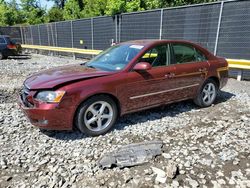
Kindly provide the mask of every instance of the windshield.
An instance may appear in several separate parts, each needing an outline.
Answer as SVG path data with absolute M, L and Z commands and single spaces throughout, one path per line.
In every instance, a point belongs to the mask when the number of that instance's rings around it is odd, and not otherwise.
M 100 69 L 108 71 L 114 71 L 121 70 L 138 54 L 144 46 L 138 45 L 131 45 L 128 44 L 124 45 L 118 45 L 111 47 L 100 54 L 91 60 L 87 63 L 86 62 L 86 66 Z

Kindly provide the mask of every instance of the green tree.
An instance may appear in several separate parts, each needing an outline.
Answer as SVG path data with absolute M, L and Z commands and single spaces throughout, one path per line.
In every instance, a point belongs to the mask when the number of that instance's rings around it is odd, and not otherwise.
M 218 1 L 220 0 L 174 0 L 176 1 L 168 0 L 164 0 L 165 7 L 166 6 L 172 6 L 170 7 L 175 6 L 188 5 L 192 4 L 205 3 Z
M 69 20 L 81 18 L 82 17 L 81 14 L 82 16 L 81 10 L 80 8 L 77 0 L 68 0 L 65 5 L 64 8 L 63 13 L 63 17 L 65 20 Z
M 0 25 L 3 26 L 10 25 L 14 25 L 19 24 L 23 22 L 22 14 L 21 14 L 17 4 L 15 0 L 13 0 L 8 3 L 7 3 L 3 1 L 0 2 Z
M 82 16 L 85 17 L 89 17 L 100 16 L 105 15 L 105 11 L 107 4 L 108 1 L 106 0 L 85 0 L 84 3 L 84 7 L 82 11 Z
M 51 0 L 49 1 L 53 1 L 55 5 L 55 7 L 58 7 L 59 9 L 63 9 L 65 5 L 66 0 Z
M 41 7 L 37 0 L 21 0 L 21 2 L 22 14 L 24 15 L 24 19 L 26 23 L 31 24 L 37 24 L 44 23 L 45 19 L 45 13 L 46 13 L 45 9 Z
M 131 12 L 143 10 L 145 9 L 142 7 L 141 6 L 141 0 L 132 0 L 134 1 L 130 1 L 126 2 L 125 11 L 127 12 Z
M 60 8 L 56 7 L 52 7 L 48 12 L 45 19 L 47 23 L 48 22 L 56 22 L 64 20 L 63 16 L 63 12 Z
M 126 12 L 126 1 L 124 0 L 109 0 L 107 3 L 107 4 L 105 12 L 106 15 L 112 15 L 119 14 L 125 12 Z

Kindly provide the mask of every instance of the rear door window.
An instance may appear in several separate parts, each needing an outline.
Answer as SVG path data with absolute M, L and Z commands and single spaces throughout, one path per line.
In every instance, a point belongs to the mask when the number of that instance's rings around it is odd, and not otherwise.
M 2 37 L 0 37 L 0 44 L 6 44 L 6 42 L 4 38 Z
M 192 62 L 206 61 L 207 59 L 205 55 L 201 52 L 193 47 L 194 46 L 183 44 L 172 44 L 173 54 L 175 61 L 171 63 L 180 64 Z

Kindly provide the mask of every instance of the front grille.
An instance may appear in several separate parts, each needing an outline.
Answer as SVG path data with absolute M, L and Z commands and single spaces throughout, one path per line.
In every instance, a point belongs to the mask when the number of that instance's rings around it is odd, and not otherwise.
M 21 89 L 20 94 L 20 96 L 23 103 L 26 107 L 33 107 L 33 104 L 28 101 L 27 98 L 29 96 L 30 90 L 26 87 L 25 86 Z

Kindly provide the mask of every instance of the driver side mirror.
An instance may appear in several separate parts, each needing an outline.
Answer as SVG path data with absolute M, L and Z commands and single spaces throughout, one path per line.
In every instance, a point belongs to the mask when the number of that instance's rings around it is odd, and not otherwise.
M 141 62 L 137 63 L 134 67 L 133 70 L 138 71 L 146 71 L 151 69 L 152 68 L 151 64 L 150 64 L 147 62 Z

